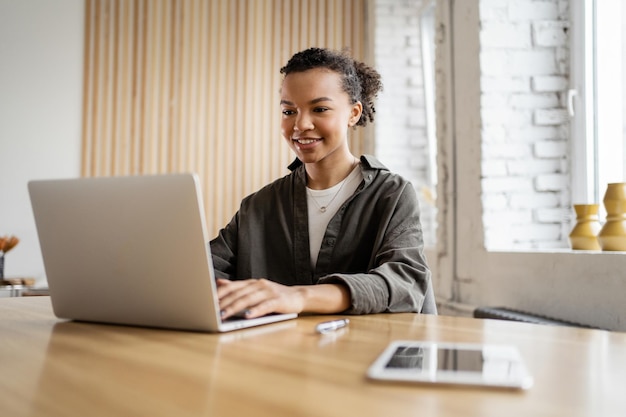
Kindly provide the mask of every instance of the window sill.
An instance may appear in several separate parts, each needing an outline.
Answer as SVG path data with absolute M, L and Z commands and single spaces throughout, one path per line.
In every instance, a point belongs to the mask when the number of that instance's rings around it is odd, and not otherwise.
M 468 245 L 459 248 L 458 260 L 448 273 L 443 272 L 445 265 L 439 265 L 441 274 L 435 275 L 436 280 L 446 281 L 451 279 L 454 292 L 438 294 L 449 301 L 473 307 L 482 306 L 502 306 L 611 330 L 626 331 L 626 312 L 623 295 L 626 290 L 626 252 L 583 251 L 567 249 L 557 249 L 530 251 L 502 251 L 472 250 Z
M 568 255 L 590 255 L 613 256 L 621 256 L 626 255 L 626 251 L 608 251 L 576 250 L 565 248 L 561 249 L 547 249 L 525 250 L 517 250 L 513 249 L 509 250 L 487 250 L 487 252 L 492 253 L 498 253 L 505 254 L 509 253 L 526 254 L 543 254 Z

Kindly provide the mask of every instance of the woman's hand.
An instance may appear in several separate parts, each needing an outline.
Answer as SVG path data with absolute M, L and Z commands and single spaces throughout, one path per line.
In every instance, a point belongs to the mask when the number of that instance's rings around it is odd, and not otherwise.
M 346 286 L 339 284 L 329 284 L 298 286 L 287 286 L 265 279 L 253 279 L 233 281 L 225 279 L 217 279 L 218 296 L 222 318 L 226 318 L 239 314 L 243 314 L 245 318 L 253 318 L 272 313 L 297 313 L 306 312 L 326 314 L 343 312 L 350 307 L 350 292 Z
M 247 318 L 255 318 L 271 313 L 299 313 L 303 311 L 304 305 L 304 296 L 301 287 L 287 286 L 265 279 L 253 279 L 234 281 L 223 279 L 217 279 L 218 296 L 223 319 L 238 314 L 242 314 Z

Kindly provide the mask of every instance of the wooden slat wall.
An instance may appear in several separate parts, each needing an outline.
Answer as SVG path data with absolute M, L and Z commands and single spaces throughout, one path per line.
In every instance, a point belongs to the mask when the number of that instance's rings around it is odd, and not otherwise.
M 208 231 L 212 236 L 230 219 L 237 209 L 241 198 L 286 173 L 286 167 L 294 157 L 280 135 L 279 91 L 281 80 L 279 70 L 293 53 L 311 46 L 324 46 L 338 49 L 350 47 L 355 58 L 366 60 L 366 0 L 86 0 L 86 24 L 82 169 L 82 176 L 132 175 L 177 172 L 198 172 L 204 189 Z M 362 128 L 352 132 L 351 145 L 355 154 L 371 152 Z

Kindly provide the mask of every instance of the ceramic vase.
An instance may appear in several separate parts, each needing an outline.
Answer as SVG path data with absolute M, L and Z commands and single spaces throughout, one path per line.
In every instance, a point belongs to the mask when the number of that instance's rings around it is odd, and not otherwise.
M 626 251 L 626 183 L 612 183 L 608 184 L 603 201 L 607 214 L 606 222 L 601 229 L 598 235 L 598 241 L 603 251 Z
M 570 244 L 572 249 L 577 250 L 600 250 L 601 248 L 598 239 L 598 235 L 602 227 L 599 221 L 598 214 L 599 204 L 576 204 L 573 206 L 576 214 L 576 223 L 569 235 Z

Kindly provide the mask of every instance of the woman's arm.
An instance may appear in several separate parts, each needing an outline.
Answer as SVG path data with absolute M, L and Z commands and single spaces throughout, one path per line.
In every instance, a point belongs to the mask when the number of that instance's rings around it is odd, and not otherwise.
M 225 278 L 232 279 L 236 273 L 236 259 L 238 228 L 238 219 L 239 213 L 236 213 L 229 223 L 224 228 L 220 230 L 217 236 L 209 242 L 213 266 L 217 278 Z
M 423 239 L 419 216 L 419 210 L 416 193 L 410 183 L 406 183 L 394 200 L 387 199 L 383 215 L 377 219 L 365 219 L 361 221 L 377 221 L 378 234 L 373 251 L 370 269 L 364 273 L 354 274 L 333 273 L 321 278 L 318 283 L 340 283 L 348 286 L 351 296 L 351 305 L 347 312 L 351 314 L 362 314 L 386 312 L 419 312 L 436 314 L 430 271 L 427 266 L 423 251 Z
M 342 284 L 327 284 L 300 286 L 287 286 L 265 279 L 254 279 L 234 281 L 223 279 L 217 279 L 218 295 L 223 319 L 243 312 L 246 318 L 252 318 L 271 313 L 298 313 L 307 312 L 325 314 L 344 312 L 350 305 L 350 296 L 348 288 Z

